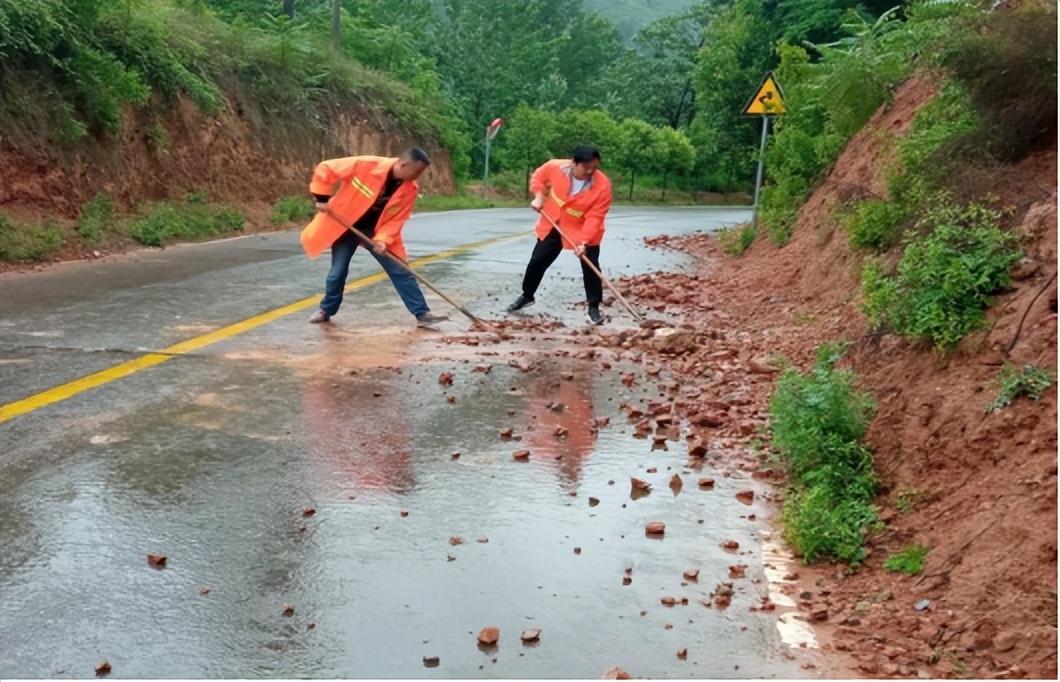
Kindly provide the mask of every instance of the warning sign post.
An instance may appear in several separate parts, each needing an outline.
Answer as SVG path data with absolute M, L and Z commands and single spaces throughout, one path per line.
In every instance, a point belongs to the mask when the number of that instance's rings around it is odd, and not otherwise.
M 785 114 L 787 110 L 782 90 L 771 72 L 767 72 L 755 93 L 748 101 L 742 112 L 744 116 L 760 117 L 762 121 L 761 139 L 756 178 L 752 223 L 752 227 L 757 227 L 758 210 L 760 193 L 763 179 L 764 157 L 770 117 Z

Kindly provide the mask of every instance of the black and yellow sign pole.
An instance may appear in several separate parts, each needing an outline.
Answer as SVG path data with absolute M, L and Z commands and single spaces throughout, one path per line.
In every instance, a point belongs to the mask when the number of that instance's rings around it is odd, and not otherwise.
M 783 95 L 771 72 L 766 74 L 756 92 L 744 107 L 743 114 L 747 116 L 756 116 L 762 119 L 761 137 L 754 193 L 754 199 L 752 221 L 752 226 L 757 227 L 759 201 L 763 181 L 764 169 L 764 159 L 770 120 L 771 116 L 782 115 L 787 112 Z

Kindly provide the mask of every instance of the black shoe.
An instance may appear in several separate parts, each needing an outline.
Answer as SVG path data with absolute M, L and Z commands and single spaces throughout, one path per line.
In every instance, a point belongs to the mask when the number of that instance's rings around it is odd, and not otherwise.
M 535 299 L 522 294 L 507 308 L 508 312 L 515 312 L 527 308 L 535 303 Z
M 590 322 L 595 325 L 602 325 L 605 320 L 604 316 L 597 305 L 590 305 L 587 309 L 587 317 Z
M 423 328 L 429 328 L 440 322 L 450 319 L 447 315 L 439 315 L 429 312 L 417 317 L 417 326 Z

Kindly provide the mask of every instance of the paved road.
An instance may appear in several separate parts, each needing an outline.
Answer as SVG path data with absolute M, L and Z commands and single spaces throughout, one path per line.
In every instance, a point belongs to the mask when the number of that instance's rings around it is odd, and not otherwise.
M 696 605 L 737 560 L 762 579 L 761 524 L 751 524 L 730 493 L 747 482 L 720 478 L 716 493 L 669 494 L 665 481 L 688 465 L 678 447 L 656 454 L 631 437 L 616 408 L 637 394 L 589 363 L 540 357 L 530 373 L 507 367 L 507 357 L 442 343 L 443 334 L 417 330 L 371 257 L 356 256 L 346 305 L 330 327 L 307 326 L 328 264 L 303 258 L 294 231 L 144 252 L 0 278 L 0 571 L 0 677 L 83 677 L 106 658 L 118 677 L 416 676 L 595 677 L 613 664 L 647 677 L 793 676 L 803 672 L 785 656 L 775 617 L 747 612 L 766 587 L 748 580 L 727 612 Z M 515 294 L 532 243 L 525 209 L 416 215 L 407 229 L 412 254 L 427 275 L 485 317 L 496 316 Z M 708 229 L 747 218 L 742 209 L 622 209 L 612 216 L 601 261 L 613 276 L 682 265 L 679 257 L 643 248 L 643 236 Z M 537 313 L 580 325 L 580 270 L 573 258 L 558 260 L 538 297 Z M 626 481 L 650 465 L 659 468 L 657 493 L 632 502 Z M 529 464 L 512 463 L 513 444 L 497 437 L 509 425 L 534 453 Z M 502 627 L 500 647 L 481 651 L 472 634 L 488 624 Z M 668 520 L 664 542 L 645 540 L 642 523 L 655 515 Z M 616 426 L 583 438 L 587 420 L 607 415 Z M 697 606 L 662 608 L 658 597 L 682 592 Z M 447 403 L 436 378 L 443 369 L 458 375 Z M 530 626 L 544 630 L 539 645 L 523 646 L 517 634 Z M 733 558 L 717 544 L 738 537 L 746 555 Z M 681 571 L 701 566 L 702 584 L 682 585 Z M 168 555 L 165 570 L 150 569 L 144 557 L 151 552 Z M 543 351 L 544 337 L 506 352 Z M 569 440 L 546 437 L 556 425 L 570 428 Z M 455 317 L 442 332 L 459 332 L 468 326 Z M 489 375 L 469 369 L 483 361 L 494 365 Z M 546 407 L 559 399 L 569 407 L 560 414 Z M 633 567 L 633 584 L 622 586 L 625 568 Z M 423 657 L 440 657 L 438 668 L 424 667 Z

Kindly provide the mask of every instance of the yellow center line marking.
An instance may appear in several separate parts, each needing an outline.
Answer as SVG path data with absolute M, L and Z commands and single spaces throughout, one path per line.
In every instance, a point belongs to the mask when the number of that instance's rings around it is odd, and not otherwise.
M 166 347 L 157 352 L 146 353 L 134 359 L 43 391 L 16 401 L 0 405 L 0 423 L 64 400 L 143 370 L 163 363 L 175 357 L 192 352 L 233 337 L 319 303 L 320 296 L 314 295 Z M 489 245 L 528 234 L 523 231 L 477 241 L 413 260 L 410 264 L 417 267 L 444 260 Z M 363 288 L 386 279 L 385 273 L 380 272 L 353 280 L 343 290 L 349 292 Z

